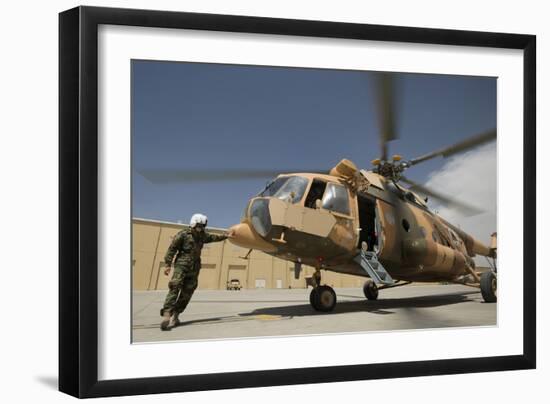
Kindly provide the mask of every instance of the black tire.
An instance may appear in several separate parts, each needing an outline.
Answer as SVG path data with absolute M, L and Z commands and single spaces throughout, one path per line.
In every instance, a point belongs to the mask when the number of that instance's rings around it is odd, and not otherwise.
M 337 301 L 335 291 L 330 287 L 326 285 L 318 287 L 314 289 L 314 293 L 309 295 L 313 300 L 312 305 L 315 310 L 323 312 L 329 312 L 333 310 L 336 305 Z
M 480 287 L 482 296 L 485 302 L 489 303 L 493 303 L 497 301 L 497 279 L 495 274 L 491 271 L 482 274 L 480 281 Z
M 364 283 L 363 290 L 365 297 L 369 300 L 377 300 L 379 292 L 378 289 L 377 285 L 370 279 Z
M 311 306 L 316 310 L 318 310 L 316 304 L 316 298 L 317 288 L 313 288 L 310 293 L 309 299 L 310 303 Z

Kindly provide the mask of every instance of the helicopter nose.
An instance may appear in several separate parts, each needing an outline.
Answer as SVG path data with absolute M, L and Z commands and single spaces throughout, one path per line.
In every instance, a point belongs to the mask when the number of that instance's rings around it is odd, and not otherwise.
M 231 243 L 244 248 L 260 250 L 266 252 L 272 252 L 276 251 L 276 248 L 261 238 L 257 234 L 250 226 L 248 223 L 240 223 L 229 228 L 229 233 L 233 233 L 233 237 L 229 238 L 229 240 Z

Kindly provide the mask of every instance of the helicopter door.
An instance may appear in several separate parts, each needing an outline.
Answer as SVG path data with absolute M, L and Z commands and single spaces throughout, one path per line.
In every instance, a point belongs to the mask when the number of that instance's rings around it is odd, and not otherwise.
M 363 196 L 358 195 L 357 199 L 358 203 L 359 221 L 360 232 L 357 247 L 361 248 L 363 242 L 367 242 L 367 251 L 377 251 L 378 247 L 378 243 L 377 236 L 380 232 L 380 226 L 375 211 L 375 201 Z

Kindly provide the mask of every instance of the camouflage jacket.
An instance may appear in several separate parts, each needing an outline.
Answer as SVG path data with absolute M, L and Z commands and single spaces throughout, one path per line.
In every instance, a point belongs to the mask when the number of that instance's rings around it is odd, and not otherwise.
M 205 231 L 194 235 L 191 229 L 184 229 L 177 233 L 170 245 L 163 260 L 167 266 L 171 266 L 174 259 L 183 263 L 189 263 L 194 262 L 200 259 L 201 251 L 204 243 L 218 242 L 226 239 L 228 236 L 211 234 Z

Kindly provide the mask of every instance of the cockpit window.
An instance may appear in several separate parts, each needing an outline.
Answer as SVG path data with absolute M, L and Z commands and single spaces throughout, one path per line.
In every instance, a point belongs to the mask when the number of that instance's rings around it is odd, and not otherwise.
M 274 196 L 280 199 L 290 201 L 288 202 L 294 203 L 299 202 L 302 198 L 304 194 L 309 181 L 305 177 L 293 176 L 292 177 L 288 177 L 288 181 L 285 182 L 280 189 L 276 192 Z
M 267 197 L 273 196 L 282 186 L 288 179 L 290 177 L 279 177 L 270 182 L 266 187 L 258 196 Z
M 350 215 L 349 206 L 349 202 L 348 195 L 347 191 L 345 187 L 341 185 L 333 183 L 328 183 L 326 189 L 324 196 L 322 200 L 322 207 L 325 209 L 338 212 L 343 214 Z
M 304 194 L 309 181 L 307 178 L 296 176 L 289 176 L 285 177 L 280 177 L 276 179 L 267 186 L 265 190 L 260 193 L 259 196 L 268 197 L 272 196 L 277 198 L 283 200 L 293 203 L 299 202 L 302 198 Z
M 321 200 L 326 188 L 327 182 L 318 179 L 314 179 L 311 186 L 305 201 L 304 206 L 309 208 L 316 209 L 316 200 Z

